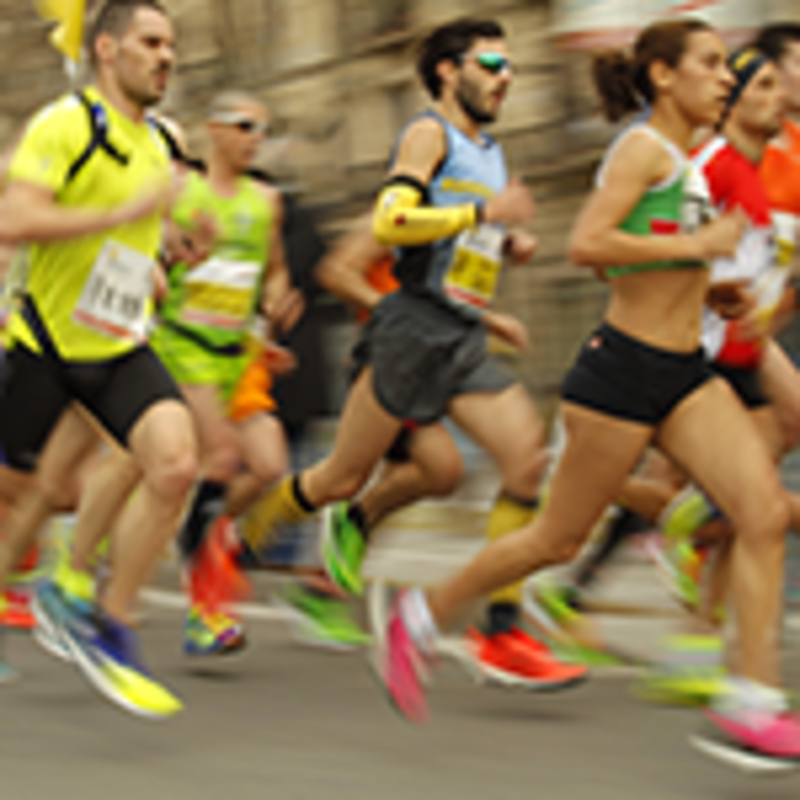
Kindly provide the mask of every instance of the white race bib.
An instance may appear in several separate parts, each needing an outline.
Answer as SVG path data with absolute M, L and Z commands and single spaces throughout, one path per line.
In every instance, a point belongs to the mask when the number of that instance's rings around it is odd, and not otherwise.
M 93 266 L 79 299 L 74 315 L 75 321 L 97 332 L 115 339 L 130 339 L 141 341 L 146 338 L 148 319 L 148 301 L 153 293 L 153 261 L 142 253 L 110 239 L 105 244 Z
M 464 231 L 456 238 L 451 264 L 444 278 L 444 290 L 448 296 L 457 301 L 481 308 L 487 306 L 494 297 L 502 264 L 502 250 L 505 234 L 503 230 L 489 225 L 480 225 L 478 228 Z
M 184 278 L 185 295 L 180 318 L 187 323 L 200 324 L 228 330 L 242 329 L 252 312 L 253 299 L 262 270 L 260 263 L 229 260 L 213 257 L 190 271 Z

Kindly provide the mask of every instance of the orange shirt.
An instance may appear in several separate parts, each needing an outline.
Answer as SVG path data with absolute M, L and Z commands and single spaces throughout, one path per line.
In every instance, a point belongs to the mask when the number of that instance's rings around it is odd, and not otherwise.
M 788 146 L 784 147 L 773 144 L 768 146 L 760 167 L 760 173 L 766 189 L 771 208 L 776 211 L 789 213 L 800 218 L 800 125 L 786 120 L 783 133 Z

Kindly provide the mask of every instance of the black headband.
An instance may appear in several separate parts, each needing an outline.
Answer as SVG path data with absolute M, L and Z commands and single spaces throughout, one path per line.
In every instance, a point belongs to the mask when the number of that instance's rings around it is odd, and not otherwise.
M 769 62 L 770 58 L 761 51 L 752 47 L 745 47 L 735 51 L 729 56 L 727 64 L 736 81 L 726 102 L 727 109 L 731 109 L 738 101 L 749 83 L 762 67 Z

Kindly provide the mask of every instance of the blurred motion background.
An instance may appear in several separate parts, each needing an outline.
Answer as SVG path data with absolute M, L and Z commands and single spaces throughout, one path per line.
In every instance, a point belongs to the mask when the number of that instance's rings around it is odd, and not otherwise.
M 495 17 L 504 25 L 517 73 L 499 122 L 491 131 L 504 144 L 511 172 L 524 177 L 536 196 L 538 211 L 533 227 L 541 247 L 532 263 L 506 273 L 498 304 L 527 322 L 533 347 L 527 355 L 506 354 L 548 418 L 553 410 L 563 372 L 578 343 L 599 318 L 606 290 L 589 270 L 574 269 L 565 259 L 565 239 L 605 146 L 616 131 L 599 117 L 588 74 L 589 54 L 595 48 L 628 43 L 638 29 L 657 17 L 693 13 L 710 18 L 733 44 L 744 40 L 763 23 L 800 16 L 798 0 L 399 0 L 165 0 L 178 32 L 177 68 L 162 111 L 186 127 L 192 155 L 203 154 L 202 120 L 208 100 L 222 88 L 243 88 L 260 96 L 271 111 L 271 131 L 259 163 L 314 216 L 328 241 L 368 208 L 385 171 L 392 144 L 402 125 L 427 102 L 414 73 L 414 44 L 429 28 L 463 14 Z M 34 0 L 0 0 L 0 149 L 10 146 L 30 112 L 80 82 L 68 79 L 61 56 L 47 41 L 53 27 L 37 15 Z M 321 323 L 326 391 L 317 411 L 335 418 L 346 389 L 343 365 L 354 335 L 351 315 L 339 302 L 321 292 L 312 299 Z M 800 327 L 794 323 L 783 336 L 792 355 L 800 353 Z M 789 482 L 800 485 L 800 470 L 790 458 L 786 471 Z M 88 12 L 98 3 L 87 0 Z

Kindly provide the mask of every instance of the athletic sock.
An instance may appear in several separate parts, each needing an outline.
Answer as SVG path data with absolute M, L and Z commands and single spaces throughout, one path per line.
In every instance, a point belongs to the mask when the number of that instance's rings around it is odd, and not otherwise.
M 264 494 L 251 508 L 243 518 L 242 535 L 249 547 L 256 553 L 260 551 L 281 525 L 289 525 L 301 521 L 314 513 L 317 509 L 307 498 L 300 484 L 300 474 L 287 476 Z
M 206 533 L 213 522 L 224 510 L 225 484 L 219 482 L 203 480 L 198 487 L 189 511 L 178 535 L 178 545 L 185 562 L 193 559 L 205 540 Z

